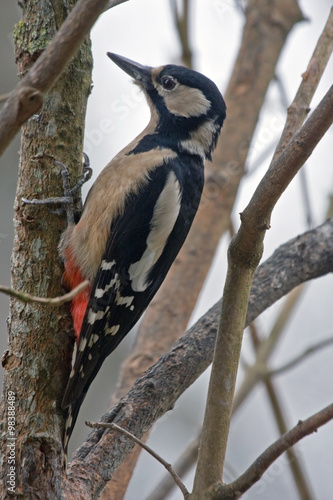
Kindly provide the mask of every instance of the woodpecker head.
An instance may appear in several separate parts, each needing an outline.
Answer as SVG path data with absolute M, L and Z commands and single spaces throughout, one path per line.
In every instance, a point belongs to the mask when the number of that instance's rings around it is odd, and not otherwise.
M 150 137 L 158 137 L 158 143 L 161 147 L 166 146 L 180 152 L 198 155 L 205 159 L 211 159 L 211 153 L 215 147 L 222 126 L 226 115 L 226 106 L 222 96 L 216 85 L 208 78 L 197 72 L 178 65 L 167 65 L 154 68 L 141 65 L 124 57 L 108 52 L 107 55 L 122 69 L 131 76 L 144 92 L 151 110 L 154 127 Z

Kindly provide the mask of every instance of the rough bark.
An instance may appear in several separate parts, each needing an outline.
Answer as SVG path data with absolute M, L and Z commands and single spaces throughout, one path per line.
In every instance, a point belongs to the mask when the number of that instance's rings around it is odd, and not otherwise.
M 13 498 L 8 489 L 8 444 L 14 444 L 15 498 L 56 498 L 55 489 L 63 470 L 62 435 L 65 415 L 60 408 L 60 401 L 68 376 L 72 347 L 71 323 L 68 304 L 57 310 L 34 304 L 24 304 L 11 298 L 9 325 L 9 346 L 2 360 L 5 373 L 2 412 L 2 498 Z M 61 231 L 66 227 L 65 217 L 52 214 L 45 208 L 30 207 L 22 203 L 21 198 L 42 198 L 62 195 L 62 184 L 58 166 L 54 166 L 54 160 L 62 161 L 68 166 L 74 183 L 80 174 L 86 101 L 90 91 L 92 62 L 88 38 L 71 64 L 45 98 L 43 107 L 24 124 L 22 132 L 18 183 L 14 211 L 14 244 L 12 258 L 12 285 L 15 289 L 43 297 L 60 296 L 64 291 L 61 285 L 62 267 L 58 257 L 57 247 Z M 47 2 L 36 0 L 23 4 L 23 17 L 14 30 L 16 60 L 20 78 L 24 76 L 47 46 L 73 6 L 74 2 Z M 8 438 L 8 394 L 15 397 L 15 441 Z

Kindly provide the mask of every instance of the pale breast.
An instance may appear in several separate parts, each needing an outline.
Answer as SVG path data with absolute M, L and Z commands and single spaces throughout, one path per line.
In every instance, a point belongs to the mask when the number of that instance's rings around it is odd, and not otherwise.
M 76 226 L 68 229 L 64 244 L 71 252 L 84 277 L 92 281 L 96 275 L 105 251 L 112 227 L 112 223 L 115 218 L 122 214 L 127 196 L 131 194 L 136 195 L 141 187 L 148 181 L 149 173 L 153 170 L 162 165 L 164 161 L 174 158 L 176 154 L 170 149 L 154 149 L 146 152 L 124 156 L 120 153 L 109 163 L 97 178 L 88 195 L 80 221 Z

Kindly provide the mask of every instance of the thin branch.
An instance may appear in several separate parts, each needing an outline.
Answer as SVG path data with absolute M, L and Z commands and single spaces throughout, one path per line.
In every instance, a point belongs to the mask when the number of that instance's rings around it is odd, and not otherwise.
M 226 485 L 219 484 L 216 489 L 214 497 L 213 495 L 214 500 L 236 500 L 255 483 L 259 480 L 272 463 L 288 449 L 302 439 L 312 433 L 317 431 L 319 427 L 324 425 L 333 419 L 333 403 L 303 421 L 299 421 L 296 426 L 279 438 L 262 453 L 243 474 L 230 484 Z
M 258 346 L 256 350 L 256 361 L 250 366 L 248 366 L 242 382 L 237 390 L 233 404 L 233 412 L 237 411 L 248 395 L 259 380 L 264 380 L 267 373 L 267 361 L 276 347 L 278 342 L 285 327 L 288 322 L 302 291 L 303 287 L 301 286 L 292 290 L 288 296 L 285 299 L 280 312 L 268 336 Z
M 72 290 L 64 295 L 53 298 L 44 298 L 30 295 L 30 294 L 18 291 L 5 286 L 0 286 L 0 292 L 15 298 L 25 303 L 37 303 L 52 306 L 59 307 L 65 303 L 70 301 L 76 296 L 80 293 L 91 283 L 87 280 L 85 280 Z
M 309 107 L 313 96 L 331 55 L 333 50 L 333 8 L 332 6 L 326 24 L 319 38 L 306 70 L 302 75 L 302 81 L 294 99 L 288 110 L 288 116 L 281 138 L 274 154 L 273 160 L 277 158 L 291 139 L 294 134 L 300 127 L 304 121 L 309 111 Z
M 305 218 L 307 226 L 310 229 L 313 225 L 313 213 L 310 199 L 309 190 L 305 168 L 302 168 L 299 175 L 299 179 L 301 192 L 302 202 L 303 200 Z M 286 91 L 285 87 L 281 78 L 276 75 L 275 79 L 279 90 L 280 100 L 284 110 L 288 108 L 288 100 Z
M 142 448 L 144 449 L 160 463 L 165 467 L 174 480 L 175 484 L 179 487 L 183 495 L 185 500 L 190 498 L 190 494 L 183 483 L 170 464 L 166 462 L 163 458 L 142 441 L 128 431 L 121 427 L 116 424 L 112 423 L 99 422 L 95 423 L 89 421 L 85 421 L 86 425 L 92 428 L 106 428 L 114 430 L 121 433 L 132 440 Z
M 306 358 L 322 349 L 333 344 L 333 337 L 331 337 L 322 340 L 306 349 L 301 353 L 283 365 L 277 368 L 268 370 L 266 373 L 263 373 L 264 376 L 272 376 L 279 375 L 293 368 L 306 359 Z
M 181 15 L 179 14 L 177 6 L 177 2 L 174 0 L 170 0 L 170 5 L 174 19 L 175 25 L 179 38 L 182 50 L 182 57 L 181 55 L 182 62 L 186 67 L 192 68 L 192 52 L 189 40 L 189 0 L 183 0 L 183 11 Z
M 288 458 L 288 464 L 294 480 L 295 485 L 298 491 L 299 498 L 303 500 L 312 500 L 313 498 L 308 482 L 307 476 L 304 472 L 301 462 L 301 458 L 296 454 L 295 449 L 291 447 L 286 451 Z M 280 435 L 286 434 L 289 426 L 287 424 L 282 405 L 280 400 L 279 393 L 274 383 L 270 377 L 265 377 L 263 380 L 267 394 L 273 413 Z M 256 351 L 258 351 L 261 343 L 257 331 L 256 322 L 251 322 L 250 329 L 252 342 Z M 303 287 L 298 287 L 299 289 Z
M 0 96 L 0 103 L 3 102 L 5 102 L 9 97 L 11 93 L 9 92 L 1 95 Z
M 174 465 L 174 469 L 180 477 L 184 477 L 187 472 L 195 465 L 197 457 L 200 440 L 200 435 L 197 438 L 193 440 L 182 454 Z M 174 488 L 174 483 L 170 477 L 167 473 L 163 479 L 160 482 L 154 489 L 146 499 L 147 500 L 164 500 Z
M 107 8 L 108 0 L 80 0 L 69 14 L 52 41 L 40 56 L 27 74 L 11 93 L 0 113 L 0 156 L 19 130 L 22 124 L 30 117 L 39 110 L 43 102 L 43 97 L 58 79 L 75 54 L 99 16 Z M 108 4 L 114 6 L 124 2 L 126 0 L 114 0 Z

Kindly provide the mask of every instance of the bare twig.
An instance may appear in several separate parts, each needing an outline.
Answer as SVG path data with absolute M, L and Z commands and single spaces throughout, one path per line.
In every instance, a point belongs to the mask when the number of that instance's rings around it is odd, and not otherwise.
M 273 160 L 277 158 L 291 139 L 294 133 L 299 129 L 306 117 L 309 111 L 309 107 L 313 96 L 333 50 L 333 8 L 332 6 L 326 24 L 319 38 L 316 46 L 307 68 L 302 75 L 302 81 L 292 103 L 288 109 L 288 116 L 281 138 L 274 154 Z
M 299 174 L 299 179 L 302 199 L 304 207 L 304 212 L 307 225 L 309 229 L 313 226 L 313 212 L 312 210 L 308 184 L 305 168 L 302 168 Z M 288 100 L 285 87 L 281 78 L 276 75 L 276 80 L 279 91 L 281 103 L 284 109 L 287 109 L 289 101 Z M 321 43 L 323 40 L 321 38 Z
M 268 370 L 266 374 L 262 374 L 265 376 L 272 376 L 279 375 L 293 368 L 298 364 L 306 359 L 306 358 L 322 349 L 333 344 L 333 337 L 329 337 L 329 338 L 321 340 L 321 341 L 311 346 L 306 349 L 301 353 L 283 365 L 277 368 Z
M 174 469 L 180 477 L 184 477 L 187 472 L 195 465 L 198 453 L 200 435 L 195 439 L 194 439 L 182 454 L 174 465 Z M 163 500 L 168 497 L 168 495 L 174 487 L 174 483 L 169 475 L 165 474 L 165 476 L 145 500 Z
M 72 290 L 69 292 L 61 296 L 53 298 L 45 298 L 41 297 L 33 296 L 27 293 L 21 292 L 18 291 L 5 286 L 0 286 L 0 292 L 15 298 L 25 303 L 35 303 L 47 305 L 52 306 L 59 307 L 65 303 L 70 301 L 76 296 L 80 293 L 89 285 L 89 281 L 85 280 Z
M 192 51 L 190 46 L 189 37 L 189 0 L 183 0 L 183 6 L 182 4 L 183 11 L 181 16 L 178 11 L 177 2 L 173 0 L 171 0 L 170 4 L 175 24 L 178 34 L 182 49 L 182 62 L 186 67 L 192 68 Z
M 89 421 L 85 421 L 86 425 L 92 428 L 99 428 L 99 427 L 111 429 L 121 433 L 132 440 L 142 448 L 144 449 L 159 462 L 163 465 L 172 477 L 184 496 L 184 500 L 189 499 L 190 495 L 184 484 L 182 482 L 180 478 L 173 469 L 171 465 L 168 463 L 159 455 L 147 445 L 128 431 L 121 427 L 116 424 L 112 423 L 99 422 L 95 423 Z
M 261 454 L 243 474 L 230 484 L 226 485 L 221 484 L 217 486 L 213 498 L 217 500 L 236 500 L 246 491 L 261 478 L 264 473 L 274 461 L 288 449 L 306 436 L 317 431 L 317 429 L 333 419 L 333 403 L 303 421 L 300 420 L 297 425 L 278 439 Z
M 0 102 L 4 102 L 9 98 L 10 94 L 10 92 L 0 95 Z
M 300 458 L 292 447 L 286 450 L 288 458 L 288 464 L 294 480 L 300 499 L 305 500 L 312 500 L 313 498 L 308 482 L 309 480 L 304 472 Z M 270 377 L 265 377 L 263 381 L 273 413 L 280 435 L 286 434 L 289 426 L 287 424 L 282 405 L 280 401 L 279 393 L 274 383 Z M 256 323 L 252 322 L 250 326 L 251 337 L 255 350 L 258 351 L 261 343 L 257 332 Z M 302 287 L 298 287 L 299 290 Z
M 272 328 L 268 336 L 257 346 L 256 353 L 256 359 L 253 365 L 247 367 L 247 371 L 241 384 L 236 393 L 233 404 L 233 412 L 237 411 L 239 407 L 244 401 L 255 385 L 260 380 L 264 380 L 267 373 L 267 362 L 276 346 L 281 334 L 290 318 L 290 316 L 294 309 L 296 304 L 298 301 L 303 287 L 301 286 L 292 290 L 288 296 L 285 299 L 279 315 Z

